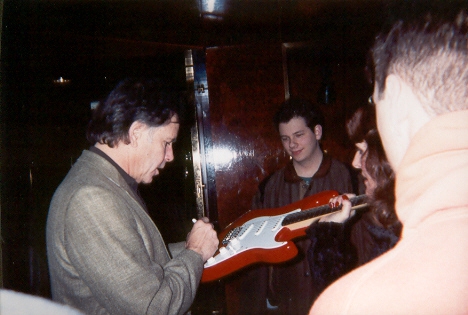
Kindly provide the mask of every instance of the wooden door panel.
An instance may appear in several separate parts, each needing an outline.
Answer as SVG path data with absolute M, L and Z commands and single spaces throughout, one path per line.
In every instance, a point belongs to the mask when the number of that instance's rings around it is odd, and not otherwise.
M 252 199 L 261 180 L 273 171 L 284 165 L 287 158 L 283 151 L 273 124 L 272 118 L 279 104 L 284 101 L 284 88 L 281 44 L 276 45 L 256 46 L 217 47 L 207 49 L 206 54 L 207 73 L 210 93 L 210 120 L 216 183 L 219 226 L 223 228 L 242 214 L 250 209 Z

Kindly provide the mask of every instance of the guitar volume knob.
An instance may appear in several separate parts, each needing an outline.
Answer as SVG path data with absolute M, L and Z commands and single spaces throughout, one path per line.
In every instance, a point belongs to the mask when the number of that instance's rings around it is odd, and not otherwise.
M 213 257 L 209 258 L 206 262 L 206 264 L 207 266 L 215 263 L 216 261 L 217 260 Z
M 232 249 L 236 250 L 236 251 L 240 249 L 241 245 L 239 240 L 236 238 L 235 238 L 231 240 L 230 245 L 232 248 Z
M 226 256 L 224 255 L 228 254 L 228 249 L 227 251 L 226 247 L 221 247 L 219 250 L 219 252 L 221 256 Z

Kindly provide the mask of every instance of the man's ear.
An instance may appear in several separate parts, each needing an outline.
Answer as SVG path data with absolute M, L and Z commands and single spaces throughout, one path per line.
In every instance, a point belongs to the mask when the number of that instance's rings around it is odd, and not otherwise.
M 133 122 L 129 129 L 129 138 L 130 144 L 132 147 L 136 147 L 138 145 L 138 141 L 141 139 L 143 131 L 145 130 L 146 125 L 139 121 L 134 121 L 136 122 Z
M 416 132 L 426 123 L 430 120 L 431 116 L 426 110 L 418 95 L 414 91 L 410 84 L 409 84 L 397 75 L 388 75 L 386 82 L 386 93 L 388 89 L 388 95 L 386 95 L 391 101 L 392 108 L 395 112 L 397 119 L 397 123 L 406 128 L 409 133 L 410 137 L 413 137 Z
M 314 133 L 316 137 L 317 140 L 320 140 L 322 136 L 322 131 L 323 133 L 322 126 L 320 125 L 316 125 L 314 128 Z
M 387 75 L 385 82 L 384 99 L 389 102 L 390 107 L 394 113 L 397 118 L 397 122 L 406 119 L 407 115 L 407 111 L 408 107 L 405 98 L 404 88 L 403 86 L 404 82 L 402 80 L 399 76 L 394 74 Z

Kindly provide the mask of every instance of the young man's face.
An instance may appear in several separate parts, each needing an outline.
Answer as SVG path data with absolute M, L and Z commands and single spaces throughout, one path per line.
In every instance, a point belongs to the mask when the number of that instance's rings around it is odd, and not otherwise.
M 282 143 L 285 150 L 292 158 L 297 163 L 307 162 L 315 158 L 317 152 L 321 150 L 319 146 L 319 141 L 322 135 L 322 130 L 320 125 L 316 125 L 314 132 L 306 125 L 304 118 L 300 117 L 294 117 L 288 123 L 279 123 L 279 131 Z
M 134 152 L 135 156 L 134 156 L 130 175 L 139 183 L 151 183 L 154 176 L 159 175 L 159 169 L 163 169 L 166 163 L 172 161 L 174 157 L 172 145 L 177 136 L 179 128 L 179 124 L 177 116 L 171 118 L 170 123 L 157 127 L 146 127 L 142 133 Z

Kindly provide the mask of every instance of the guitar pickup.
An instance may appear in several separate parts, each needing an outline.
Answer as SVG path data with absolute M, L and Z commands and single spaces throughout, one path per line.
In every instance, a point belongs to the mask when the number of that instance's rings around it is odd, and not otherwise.
M 263 230 L 267 224 L 268 222 L 269 221 L 264 221 L 261 225 L 257 230 L 255 234 L 255 235 L 259 235 Z
M 248 228 L 246 230 L 239 234 L 238 239 L 242 240 L 242 238 L 243 240 L 253 228 L 255 226 L 252 224 L 250 224 Z M 237 238 L 233 238 L 232 240 L 236 239 Z
M 285 217 L 286 216 L 281 216 L 277 221 L 271 230 L 271 231 L 275 231 L 281 227 L 281 224 L 283 220 Z

